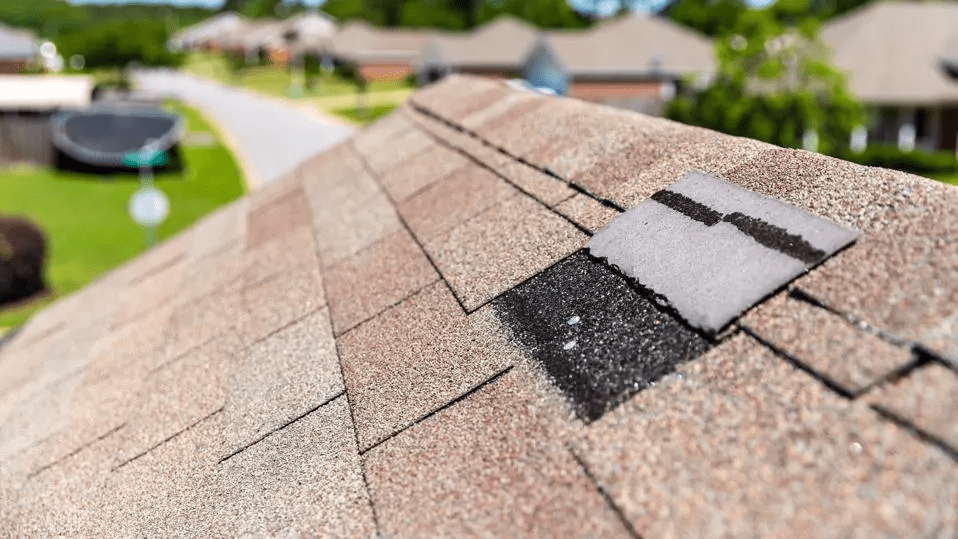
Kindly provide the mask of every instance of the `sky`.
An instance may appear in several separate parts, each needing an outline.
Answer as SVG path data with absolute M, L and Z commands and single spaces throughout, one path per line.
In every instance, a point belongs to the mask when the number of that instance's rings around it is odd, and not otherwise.
M 220 7 L 224 0 L 73 0 L 70 3 L 79 4 L 105 4 L 126 3 L 133 1 L 140 3 L 173 4 L 184 6 L 197 6 L 213 8 Z M 666 5 L 669 0 L 631 0 L 639 11 L 657 11 Z M 618 0 L 598 0 L 599 10 L 599 15 L 606 15 L 614 12 L 618 4 Z M 567 0 L 574 8 L 579 9 L 592 5 L 594 2 L 590 0 Z M 769 4 L 774 0 L 745 0 L 753 7 L 763 7 Z M 307 0 L 303 3 L 310 5 L 322 4 L 326 0 Z

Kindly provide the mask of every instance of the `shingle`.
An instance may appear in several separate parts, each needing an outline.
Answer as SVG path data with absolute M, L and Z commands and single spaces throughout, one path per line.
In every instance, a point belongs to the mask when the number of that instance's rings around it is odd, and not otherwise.
M 21 397 L 0 426 L 0 463 L 55 434 L 69 412 L 71 402 L 82 382 L 78 372 L 29 392 Z
M 369 537 L 375 535 L 373 516 L 363 481 L 363 474 L 351 426 L 349 407 L 343 395 L 225 462 L 217 474 L 218 503 L 211 504 L 217 509 L 206 524 L 209 533 L 232 535 L 332 536 Z
M 780 294 L 744 317 L 741 323 L 763 340 L 782 351 L 842 389 L 850 395 L 856 395 L 915 361 L 910 350 L 892 345 L 876 336 L 863 331 L 837 315 L 803 301 L 790 298 L 787 294 Z
M 473 103 L 478 100 L 480 104 L 488 101 L 488 92 L 503 87 L 501 82 L 488 79 L 482 79 L 452 75 L 445 78 L 442 84 L 429 86 L 411 97 L 411 101 L 417 106 L 425 108 L 438 115 L 450 119 L 458 119 L 459 115 L 474 107 Z
M 248 218 L 249 200 L 244 197 L 214 212 L 200 221 L 192 230 L 192 239 L 190 243 L 189 252 L 192 259 L 199 259 L 211 255 L 224 246 L 245 239 Z
M 367 474 L 382 533 L 388 536 L 455 537 L 482 535 L 505 537 L 625 537 L 628 532 L 563 445 L 550 437 L 542 422 L 543 410 L 537 396 L 524 377 L 512 370 L 466 399 L 414 426 L 367 453 L 365 459 Z
M 392 139 L 410 129 L 412 125 L 405 114 L 401 113 L 394 113 L 372 124 L 355 135 L 352 139 L 352 143 L 359 152 L 364 155 L 368 155 L 379 151 L 386 145 L 390 143 Z
M 532 91 L 512 91 L 500 100 L 484 108 L 474 111 L 460 120 L 455 120 L 455 124 L 484 136 L 488 132 L 484 129 L 492 129 L 494 125 L 498 125 L 501 121 L 510 116 L 517 116 L 550 101 L 541 93 Z
M 225 377 L 229 363 L 236 350 L 235 343 L 227 336 L 212 341 L 178 359 L 160 367 L 147 378 L 136 407 L 137 412 L 119 434 L 123 439 L 122 449 L 117 452 L 115 465 L 119 466 L 142 455 L 173 436 L 222 408 L 225 400 Z
M 488 329 L 490 312 L 482 311 L 467 317 L 442 282 L 430 286 L 368 322 L 339 338 L 338 342 L 349 396 L 356 425 L 360 448 L 364 450 L 413 423 L 421 417 L 455 399 L 507 366 L 511 360 L 504 338 Z
M 511 159 L 502 159 L 502 153 L 495 158 L 484 162 L 519 188 L 528 193 L 547 206 L 552 207 L 575 195 L 576 191 L 569 186 L 566 182 L 550 176 L 530 166 Z M 483 160 L 482 156 L 476 156 Z
M 885 385 L 874 395 L 868 398 L 874 405 L 949 446 L 954 453 L 958 454 L 958 376 L 957 372 L 937 364 L 933 363 L 915 370 L 895 383 Z
M 242 299 L 240 293 L 241 289 L 238 285 L 223 288 L 204 297 L 185 302 L 179 305 L 173 313 L 167 326 L 163 350 L 152 357 L 155 368 L 161 364 L 178 358 L 220 336 L 234 334 L 243 312 Z
M 772 146 L 753 140 L 729 136 L 701 128 L 682 126 L 675 129 L 666 129 L 647 136 L 636 136 L 631 145 L 615 152 L 589 166 L 584 163 L 575 167 L 576 173 L 567 179 L 581 186 L 590 193 L 614 202 L 619 206 L 627 209 L 635 206 L 655 192 L 680 179 L 688 171 L 694 169 L 722 177 L 726 171 L 734 169 L 751 160 Z M 643 123 L 666 122 L 658 119 L 642 118 Z
M 339 335 L 381 312 L 438 279 L 438 275 L 419 247 L 405 230 L 399 230 L 338 264 L 326 270 L 325 275 L 329 298 L 329 305 L 335 333 Z
M 324 267 L 329 267 L 399 229 L 401 225 L 392 204 L 377 186 L 375 179 L 362 170 L 361 163 L 349 168 L 349 174 L 320 177 L 312 182 L 307 181 L 306 189 L 313 213 L 315 238 L 317 249 Z
M 242 310 L 236 326 L 243 344 L 250 344 L 326 305 L 323 285 L 318 265 L 315 261 L 311 267 L 297 268 L 276 274 L 262 281 L 248 285 L 241 291 L 241 302 Z
M 958 463 L 933 446 L 923 443 L 890 422 L 882 421 L 864 403 L 845 400 L 741 334 L 680 370 L 681 375 L 664 379 L 652 390 L 646 390 L 593 425 L 574 445 L 597 480 L 608 487 L 612 499 L 643 537 L 792 536 L 796 530 L 817 537 L 873 536 L 877 535 L 912 536 L 940 533 L 946 536 L 958 531 Z
M 186 266 L 183 260 L 183 255 L 179 254 L 142 274 L 135 279 L 116 301 L 120 304 L 120 308 L 112 322 L 112 327 L 120 327 L 134 321 L 148 312 L 177 299 L 179 291 L 186 272 Z
M 296 187 L 283 195 L 264 202 L 250 211 L 247 238 L 247 247 L 255 249 L 270 240 L 278 236 L 283 236 L 298 228 L 307 228 L 311 226 L 310 210 L 306 200 L 305 193 L 301 187 Z
M 397 207 L 398 210 L 421 243 L 427 243 L 435 240 L 444 233 L 506 199 L 519 194 L 517 190 L 488 170 L 471 163 L 435 182 L 409 198 Z
M 448 232 L 425 247 L 466 309 L 473 310 L 548 266 L 556 260 L 582 247 L 587 238 L 572 225 L 525 195 L 518 195 L 488 210 Z
M 436 145 L 424 151 L 414 158 L 383 173 L 379 179 L 393 201 L 397 203 L 402 203 L 415 193 L 466 166 L 470 162 L 458 152 L 441 145 Z
M 555 210 L 594 234 L 608 225 L 621 212 L 600 203 L 590 196 L 580 193 L 556 206 Z
M 232 356 L 226 387 L 227 397 L 223 415 L 226 426 L 224 456 L 229 455 L 318 406 L 343 391 L 344 387 L 327 309 L 323 309 L 256 343 L 247 349 Z
M 876 327 L 904 340 L 919 342 L 939 355 L 958 365 L 958 337 L 955 331 L 955 307 L 958 303 L 958 218 L 952 217 L 953 213 L 944 211 L 911 219 L 902 218 L 880 231 L 869 233 L 853 248 L 827 262 L 798 284 L 800 288 L 830 307 Z
M 380 175 L 411 159 L 417 159 L 420 154 L 437 144 L 430 136 L 418 129 L 412 129 L 405 131 L 389 141 L 389 151 L 372 151 L 364 155 L 369 166 L 375 173 Z
M 716 333 L 750 307 L 857 237 L 857 232 L 699 172 L 689 171 L 682 180 L 653 195 L 651 199 L 617 217 L 608 227 L 593 236 L 588 245 L 591 255 L 607 260 L 626 275 L 662 297 L 692 326 Z

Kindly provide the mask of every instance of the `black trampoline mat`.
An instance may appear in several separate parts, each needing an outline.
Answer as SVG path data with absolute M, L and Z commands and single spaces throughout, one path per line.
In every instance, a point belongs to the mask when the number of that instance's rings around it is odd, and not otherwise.
M 138 151 L 151 139 L 162 139 L 177 125 L 177 118 L 171 115 L 163 116 L 158 113 L 147 115 L 138 115 L 134 113 L 123 114 L 104 112 L 78 114 L 66 120 L 63 129 L 67 139 L 73 144 L 91 151 L 106 153 L 128 153 Z

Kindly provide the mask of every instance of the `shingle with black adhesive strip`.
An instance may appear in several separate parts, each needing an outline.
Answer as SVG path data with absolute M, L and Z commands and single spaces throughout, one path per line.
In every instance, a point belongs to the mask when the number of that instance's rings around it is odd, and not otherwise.
M 579 251 L 494 301 L 494 308 L 501 320 L 512 329 L 514 338 L 537 359 L 556 386 L 564 392 L 580 418 L 591 421 L 599 418 L 608 410 L 673 370 L 677 364 L 693 359 L 709 348 L 709 341 L 637 292 L 622 278 L 600 263 L 589 258 L 585 251 Z
M 743 189 L 703 173 L 693 171 L 667 189 L 654 194 L 650 199 L 620 216 L 587 244 L 591 254 L 608 262 L 668 303 L 691 325 L 709 332 L 717 332 L 750 307 L 856 238 L 858 233 L 790 206 Z

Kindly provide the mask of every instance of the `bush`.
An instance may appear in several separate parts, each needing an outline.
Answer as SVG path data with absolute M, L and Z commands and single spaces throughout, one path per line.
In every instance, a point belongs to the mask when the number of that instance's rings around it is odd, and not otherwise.
M 919 174 L 942 173 L 958 171 L 958 158 L 954 151 L 944 151 L 928 152 L 916 149 L 910 152 L 905 152 L 892 145 L 877 144 L 867 147 L 865 151 L 859 154 L 854 153 L 847 149 L 837 153 L 836 157 L 862 165 L 879 167 Z
M 17 218 L 0 218 L 0 305 L 13 302 L 30 297 L 46 289 L 43 279 L 43 269 L 46 253 L 46 240 L 43 233 L 38 227 L 26 220 Z

